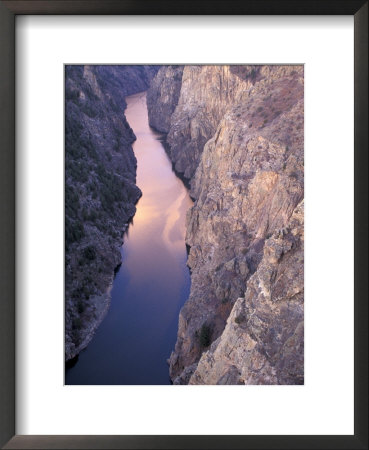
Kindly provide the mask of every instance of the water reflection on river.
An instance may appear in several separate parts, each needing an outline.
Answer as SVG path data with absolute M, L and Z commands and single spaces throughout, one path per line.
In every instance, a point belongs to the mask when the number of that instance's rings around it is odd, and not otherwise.
M 175 345 L 179 310 L 189 295 L 190 279 L 186 264 L 185 231 L 185 220 L 186 212 L 192 203 L 187 191 L 182 182 L 173 172 L 171 163 L 159 139 L 160 135 L 152 131 L 148 124 L 146 101 L 146 93 L 141 93 L 127 98 L 126 117 L 137 138 L 133 146 L 138 163 L 137 172 L 137 184 L 144 193 L 137 206 L 137 211 L 127 233 L 123 247 L 123 263 L 113 283 L 111 308 L 86 350 L 81 353 L 76 364 L 66 372 L 66 384 L 169 384 L 168 366 L 166 361 Z

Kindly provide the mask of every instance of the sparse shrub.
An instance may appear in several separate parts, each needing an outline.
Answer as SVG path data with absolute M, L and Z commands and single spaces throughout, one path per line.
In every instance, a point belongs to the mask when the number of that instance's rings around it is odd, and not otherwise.
M 89 216 L 88 212 L 86 208 L 83 208 L 82 213 L 82 217 L 84 221 L 87 221 Z
M 99 113 L 99 109 L 97 107 L 95 102 L 94 101 L 90 102 L 91 101 L 86 101 L 83 106 L 82 109 L 82 110 L 87 116 L 91 118 L 95 118 L 97 117 Z
M 88 217 L 88 220 L 94 223 L 96 222 L 98 216 L 96 211 L 95 210 L 91 210 Z
M 113 99 L 110 99 L 109 102 L 111 109 L 116 113 L 122 112 L 121 111 L 122 109 L 121 108 Z
M 83 287 L 83 293 L 85 298 L 88 299 L 92 293 L 92 287 L 86 284 Z
M 120 138 L 122 137 L 122 132 L 120 128 L 118 126 L 114 125 L 113 124 L 113 128 L 117 137 Z
M 211 331 L 210 327 L 206 324 L 203 324 L 200 330 L 199 336 L 200 342 L 200 343 L 203 347 L 207 347 L 210 345 L 211 339 Z
M 85 234 L 83 225 L 80 221 L 76 220 L 77 221 L 71 221 L 66 215 L 65 222 L 65 235 L 66 247 L 68 248 L 69 245 L 74 242 L 78 241 L 83 238 Z
M 88 170 L 88 166 L 82 162 L 80 161 L 75 161 L 71 162 L 69 160 L 66 168 L 67 172 L 75 182 L 85 183 L 88 181 L 89 175 Z
M 174 80 L 177 81 L 181 81 L 182 79 L 182 72 L 176 72 L 174 75 Z
M 72 88 L 70 88 L 66 87 L 65 94 L 65 99 L 67 100 L 71 100 L 73 101 L 78 99 L 80 95 L 80 93 L 79 91 Z
M 85 304 L 82 299 L 79 299 L 77 303 L 77 309 L 79 314 L 83 313 L 85 309 Z
M 82 325 L 82 319 L 81 321 L 80 317 L 75 317 L 72 322 L 72 329 L 75 330 L 80 330 Z
M 87 247 L 83 250 L 83 256 L 88 260 L 92 260 L 96 259 L 96 250 L 94 246 L 92 245 L 91 245 Z
M 239 324 L 243 323 L 246 319 L 244 315 L 242 314 L 238 314 L 240 315 L 236 316 L 235 321 L 235 323 Z
M 119 138 L 115 140 L 113 144 L 113 151 L 118 152 L 119 150 L 120 143 L 119 142 Z

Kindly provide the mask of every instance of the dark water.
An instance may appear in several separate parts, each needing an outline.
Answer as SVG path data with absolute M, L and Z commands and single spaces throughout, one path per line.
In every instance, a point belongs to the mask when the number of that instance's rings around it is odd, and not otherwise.
M 185 187 L 172 170 L 172 166 L 159 139 L 160 135 L 152 131 L 148 124 L 146 101 L 146 94 L 142 93 L 127 98 L 126 116 L 137 138 L 133 147 L 138 162 L 137 173 L 137 184 L 144 194 L 137 205 L 137 210 L 132 223 L 129 227 L 122 250 L 123 260 L 122 265 L 113 283 L 111 305 L 107 315 L 99 327 L 93 339 L 85 350 L 81 352 L 75 365 L 66 371 L 66 384 L 170 384 L 167 361 L 176 341 L 179 310 L 188 297 L 190 288 L 190 276 L 186 265 L 185 228 L 185 217 L 187 209 L 193 205 Z

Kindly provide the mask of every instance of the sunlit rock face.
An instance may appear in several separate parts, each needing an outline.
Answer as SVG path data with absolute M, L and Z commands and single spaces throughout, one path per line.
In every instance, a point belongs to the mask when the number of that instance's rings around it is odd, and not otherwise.
M 286 227 L 275 230 L 272 236 L 265 241 L 263 255 L 256 271 L 249 279 L 245 296 L 237 299 L 221 335 L 202 356 L 188 384 L 304 384 L 304 315 L 303 311 L 304 289 L 304 275 L 303 266 L 304 256 L 303 201 L 295 209 Z
M 188 180 L 192 177 L 198 164 L 201 153 L 206 142 L 212 137 L 221 118 L 227 109 L 235 100 L 241 90 L 250 85 L 249 81 L 243 81 L 238 77 L 231 74 L 229 66 L 191 66 L 179 67 L 175 75 L 171 66 L 162 68 L 156 76 L 149 90 L 148 105 L 155 103 L 155 116 L 154 108 L 149 106 L 150 125 L 154 123 L 156 115 L 165 126 L 161 130 L 168 133 L 167 138 L 171 158 L 177 172 L 182 173 Z M 178 80 L 178 74 L 183 70 L 181 80 Z M 170 95 L 174 90 L 176 95 Z M 171 108 L 166 107 L 170 102 Z
M 167 140 L 169 152 L 176 169 L 191 180 L 191 195 L 197 200 L 187 217 L 187 243 L 190 247 L 188 262 L 192 272 L 192 284 L 190 297 L 180 312 L 177 344 L 170 358 L 170 374 L 174 383 L 215 384 L 237 383 L 256 384 L 301 384 L 303 380 L 303 251 L 301 235 L 303 215 L 301 203 L 304 195 L 303 178 L 303 66 L 186 66 L 183 71 L 181 88 L 178 103 L 171 117 Z M 273 261 L 268 260 L 265 253 L 281 231 L 289 225 L 295 210 L 301 224 L 292 247 Z M 258 272 L 263 265 L 270 269 L 269 291 L 253 286 L 265 273 Z M 225 349 L 230 349 L 237 341 L 241 347 L 225 362 Z M 295 297 L 283 292 L 282 285 L 287 289 L 289 283 L 297 288 Z M 296 272 L 289 272 L 288 257 L 296 267 Z M 277 302 L 270 292 L 280 292 Z M 163 72 L 168 69 L 162 67 L 156 78 Z M 156 100 L 160 108 L 160 94 Z M 241 332 L 243 338 L 235 340 Z M 289 232 L 280 239 L 286 240 Z M 251 304 L 255 314 L 251 315 Z
M 66 66 L 65 83 L 65 239 L 66 246 L 65 261 L 65 352 L 66 361 L 73 358 L 89 343 L 97 327 L 106 313 L 110 300 L 109 287 L 114 277 L 114 270 L 121 261 L 120 248 L 127 222 L 136 212 L 135 204 L 141 194 L 135 183 L 136 179 L 136 160 L 132 148 L 135 137 L 123 113 L 126 107 L 125 96 L 146 90 L 150 81 L 159 69 L 155 66 Z

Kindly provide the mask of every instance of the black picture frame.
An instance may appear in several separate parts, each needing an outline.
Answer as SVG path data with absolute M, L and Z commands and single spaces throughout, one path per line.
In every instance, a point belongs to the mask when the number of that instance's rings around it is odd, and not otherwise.
M 169 0 L 66 0 L 34 0 L 0 1 L 0 298 L 0 445 L 8 449 L 72 449 L 222 449 L 368 449 L 368 232 L 368 5 L 366 0 L 204 0 L 173 1 Z M 15 436 L 15 296 L 16 290 L 15 267 L 15 224 L 15 51 L 15 16 L 23 14 L 141 14 L 156 15 L 160 14 L 263 15 L 354 15 L 355 71 L 354 111 L 355 115 L 354 143 L 355 217 L 354 266 L 355 348 L 354 379 L 355 383 L 354 402 L 354 435 L 324 436 L 242 436 L 106 436 Z

